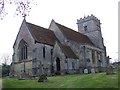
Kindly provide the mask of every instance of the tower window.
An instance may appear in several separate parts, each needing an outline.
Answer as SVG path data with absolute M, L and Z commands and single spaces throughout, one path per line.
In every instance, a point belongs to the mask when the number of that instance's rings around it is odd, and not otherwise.
M 43 48 L 43 58 L 45 58 L 45 45 Z
M 84 30 L 87 31 L 88 27 L 87 29 L 87 26 L 84 26 Z

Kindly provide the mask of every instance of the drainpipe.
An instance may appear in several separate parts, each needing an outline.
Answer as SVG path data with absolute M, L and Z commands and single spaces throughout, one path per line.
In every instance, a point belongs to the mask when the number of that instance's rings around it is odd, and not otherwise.
M 25 60 L 24 62 L 24 74 L 25 72 Z
M 67 73 L 69 73 L 68 63 L 68 59 L 67 62 Z
M 84 67 L 86 68 L 87 63 L 86 58 L 86 48 L 87 47 L 83 46 L 84 52 Z
M 53 49 L 51 49 L 51 74 L 55 73 L 54 72 L 54 71 L 53 68 L 54 70 L 53 66 L 53 62 L 52 57 L 53 53 Z

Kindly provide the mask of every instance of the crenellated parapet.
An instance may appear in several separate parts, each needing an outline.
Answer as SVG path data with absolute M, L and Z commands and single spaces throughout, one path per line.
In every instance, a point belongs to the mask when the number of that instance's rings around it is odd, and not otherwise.
M 77 23 L 80 23 L 85 22 L 90 20 L 94 20 L 100 24 L 100 20 L 92 14 L 91 15 L 90 17 L 88 14 L 87 18 L 85 15 L 84 18 L 77 19 Z

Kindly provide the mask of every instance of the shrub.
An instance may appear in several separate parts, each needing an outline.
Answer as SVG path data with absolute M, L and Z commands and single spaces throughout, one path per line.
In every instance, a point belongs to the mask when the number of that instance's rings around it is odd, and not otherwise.
M 47 82 L 48 81 L 47 76 L 48 75 L 44 74 L 40 76 L 38 82 Z
M 3 64 L 2 67 L 2 77 L 4 77 L 9 76 L 10 70 L 10 66 L 5 64 Z

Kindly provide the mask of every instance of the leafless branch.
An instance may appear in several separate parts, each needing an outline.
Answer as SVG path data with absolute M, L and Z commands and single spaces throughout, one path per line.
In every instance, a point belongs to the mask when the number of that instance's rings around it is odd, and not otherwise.
M 15 13 L 16 15 L 20 15 L 20 16 L 24 17 L 28 16 L 30 11 L 32 7 L 32 5 L 36 5 L 35 4 L 34 0 L 0 0 L 0 19 L 1 19 L 5 18 L 3 17 L 6 16 L 7 12 L 6 14 L 5 7 L 5 2 L 13 5 L 16 5 L 16 9 Z
M 3 64 L 7 65 L 10 61 L 11 63 L 10 55 L 6 53 L 2 55 L 1 59 Z
M 33 0 L 15 0 L 14 2 L 17 7 L 16 10 L 16 15 L 22 15 L 20 16 L 24 17 L 28 16 L 30 11 L 32 7 L 32 4 L 34 4 Z
M 4 0 L 0 0 L 0 19 L 2 20 L 4 18 L 5 14 L 5 4 Z

